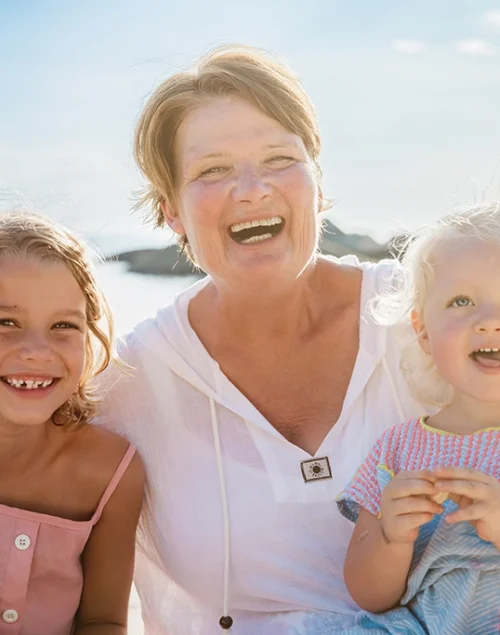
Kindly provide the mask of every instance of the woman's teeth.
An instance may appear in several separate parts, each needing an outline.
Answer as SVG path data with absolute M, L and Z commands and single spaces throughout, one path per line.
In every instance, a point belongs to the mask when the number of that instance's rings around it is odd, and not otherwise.
M 247 239 L 241 241 L 242 244 L 245 244 L 258 242 L 272 238 L 273 235 L 271 233 L 268 233 L 260 235 L 256 236 L 253 236 Z
M 5 376 L 4 381 L 10 385 L 16 388 L 20 388 L 24 389 L 31 390 L 42 388 L 46 388 L 52 384 L 54 380 L 54 378 L 43 380 L 17 379 L 6 377 Z
M 231 237 L 237 242 L 241 244 L 246 244 L 260 242 L 270 239 L 277 235 L 282 229 L 284 221 L 282 217 L 276 216 L 263 219 L 243 222 L 231 225 L 229 229 Z
M 230 227 L 230 231 L 233 233 L 236 233 L 246 229 L 250 229 L 254 227 L 278 225 L 284 221 L 281 217 L 276 216 L 270 218 L 258 220 L 244 222 L 235 224 Z

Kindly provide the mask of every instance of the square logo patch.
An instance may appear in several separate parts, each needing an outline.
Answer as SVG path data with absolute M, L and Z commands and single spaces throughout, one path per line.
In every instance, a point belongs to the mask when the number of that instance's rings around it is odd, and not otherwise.
M 322 457 L 301 461 L 301 470 L 303 477 L 305 483 L 325 479 L 332 478 L 330 466 L 328 457 Z

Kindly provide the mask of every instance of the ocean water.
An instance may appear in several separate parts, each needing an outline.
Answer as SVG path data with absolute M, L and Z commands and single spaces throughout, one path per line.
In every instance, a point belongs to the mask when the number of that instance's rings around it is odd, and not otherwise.
M 177 293 L 195 282 L 198 278 L 194 276 L 173 276 L 165 277 L 134 274 L 126 272 L 126 263 L 109 263 L 98 266 L 98 278 L 112 307 L 118 334 L 123 334 L 132 329 L 136 323 L 145 318 L 154 315 L 158 309 L 170 303 Z M 133 588 L 130 602 L 129 619 L 129 635 L 143 635 L 143 627 L 140 612 L 140 604 L 137 594 Z
M 170 303 L 175 295 L 198 280 L 198 276 L 157 276 L 128 273 L 126 269 L 126 263 L 106 263 L 98 266 L 98 278 L 113 310 L 117 333 L 122 334 L 129 331 L 138 322 L 147 317 L 155 315 L 158 309 Z

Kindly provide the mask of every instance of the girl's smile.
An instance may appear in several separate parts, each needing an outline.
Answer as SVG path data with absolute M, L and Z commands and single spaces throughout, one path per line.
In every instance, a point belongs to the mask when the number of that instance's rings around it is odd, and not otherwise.
M 56 387 L 57 383 L 61 378 L 55 377 L 44 376 L 40 374 L 32 375 L 26 373 L 22 373 L 18 375 L 12 374 L 8 376 L 4 376 L 0 377 L 1 381 L 12 389 L 13 393 L 22 398 L 37 398 L 44 397 L 52 391 Z
M 423 311 L 417 323 L 421 346 L 432 357 L 441 377 L 453 388 L 454 394 L 450 404 L 462 414 L 467 413 L 470 429 L 478 429 L 490 425 L 496 425 L 500 418 L 500 286 L 498 272 L 500 268 L 500 251 L 497 244 L 472 238 L 457 244 L 445 244 L 441 249 L 433 266 L 434 275 L 429 284 Z
M 44 262 L 42 266 L 35 261 L 21 257 L 11 258 L 3 257 L 0 261 L 0 422 L 30 425 L 44 423 L 77 390 L 85 363 L 86 304 L 84 295 L 70 270 L 61 262 Z
M 500 373 L 500 349 L 495 347 L 491 348 L 487 347 L 482 347 L 472 352 L 470 356 L 471 360 L 475 363 L 478 369 L 489 374 L 495 374 Z

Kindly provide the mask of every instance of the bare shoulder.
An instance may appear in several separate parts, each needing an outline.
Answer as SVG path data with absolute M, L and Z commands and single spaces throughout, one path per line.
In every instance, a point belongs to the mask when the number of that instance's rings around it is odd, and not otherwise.
M 73 474 L 79 479 L 86 484 L 85 490 L 88 496 L 88 502 L 91 507 L 95 508 L 122 461 L 130 445 L 126 439 L 103 428 L 86 424 L 76 431 L 70 454 L 71 456 Z M 127 489 L 142 488 L 144 483 L 144 467 L 141 459 L 136 452 L 122 477 L 123 485 Z
M 363 269 L 355 264 L 348 262 L 345 263 L 340 260 L 325 258 L 319 258 L 317 264 L 317 279 L 319 283 L 317 287 L 323 302 L 332 304 L 336 311 L 342 308 L 358 308 L 363 276 Z
M 79 437 L 77 441 L 78 445 L 78 450 L 85 456 L 88 452 L 89 458 L 92 457 L 93 462 L 98 463 L 101 459 L 105 462 L 112 462 L 114 458 L 119 462 L 125 453 L 130 443 L 123 437 L 102 427 L 87 424 L 78 429 Z

